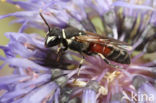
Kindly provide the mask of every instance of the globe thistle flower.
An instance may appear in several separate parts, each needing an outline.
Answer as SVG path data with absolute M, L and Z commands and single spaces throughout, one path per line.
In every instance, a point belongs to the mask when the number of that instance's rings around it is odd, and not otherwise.
M 143 56 L 149 52 L 151 53 L 155 52 L 155 48 L 153 48 L 156 39 L 155 28 L 155 1 L 151 0 L 142 0 L 138 1 L 132 0 L 125 1 L 121 0 L 95 0 L 89 1 L 79 0 L 39 0 L 19 1 L 7 0 L 7 2 L 15 5 L 24 10 L 9 14 L 0 16 L 1 19 L 11 16 L 15 16 L 17 19 L 11 22 L 16 23 L 21 23 L 22 25 L 18 33 L 10 32 L 5 33 L 5 36 L 10 39 L 9 43 L 5 46 L 0 46 L 0 47 L 4 52 L 6 56 L 0 56 L 0 60 L 4 62 L 1 66 L 2 69 L 7 64 L 13 71 L 12 75 L 5 76 L 0 78 L 0 88 L 2 93 L 0 98 L 0 102 L 5 103 L 72 103 L 129 103 L 141 102 L 148 103 L 153 103 L 156 101 L 155 76 L 155 64 L 156 66 L 155 57 L 153 61 L 146 61 Z M 55 27 L 64 28 L 71 26 L 84 31 L 88 31 L 110 37 L 127 42 L 132 46 L 132 50 L 128 51 L 131 56 L 131 64 L 127 65 L 125 64 L 121 64 L 110 61 L 113 65 L 119 66 L 120 68 L 115 68 L 106 63 L 103 59 L 98 56 L 85 56 L 85 61 L 80 69 L 79 75 L 77 75 L 78 71 L 79 59 L 82 56 L 74 51 L 68 50 L 60 56 L 60 60 L 57 62 L 57 47 L 47 48 L 44 45 L 45 39 L 37 34 L 27 34 L 23 32 L 27 28 L 33 27 L 47 31 L 47 27 L 39 15 L 41 11 L 51 28 Z M 140 53 L 135 54 L 137 50 Z

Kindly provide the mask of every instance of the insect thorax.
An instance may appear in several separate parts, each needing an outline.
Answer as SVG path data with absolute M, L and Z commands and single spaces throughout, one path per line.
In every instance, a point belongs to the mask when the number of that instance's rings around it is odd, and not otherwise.
M 66 36 L 67 39 L 69 39 L 75 36 L 86 35 L 86 33 L 82 31 L 72 27 L 71 27 L 64 29 Z
M 66 42 L 69 49 L 70 48 L 72 50 L 80 52 L 86 51 L 88 47 L 88 43 L 85 43 L 79 42 L 76 40 L 76 36 L 85 35 L 86 35 L 85 32 L 82 31 L 75 28 L 74 28 L 68 27 L 70 28 L 62 29 L 62 34 L 63 38 Z

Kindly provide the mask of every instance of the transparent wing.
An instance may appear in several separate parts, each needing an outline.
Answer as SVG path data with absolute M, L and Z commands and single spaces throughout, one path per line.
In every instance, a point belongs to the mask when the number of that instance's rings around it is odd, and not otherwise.
M 111 45 L 116 46 L 123 49 L 130 50 L 133 48 L 128 44 L 126 43 L 112 38 L 101 36 L 97 34 L 89 32 L 86 32 L 87 35 L 76 36 L 76 40 L 80 42 L 92 42 L 105 45 Z

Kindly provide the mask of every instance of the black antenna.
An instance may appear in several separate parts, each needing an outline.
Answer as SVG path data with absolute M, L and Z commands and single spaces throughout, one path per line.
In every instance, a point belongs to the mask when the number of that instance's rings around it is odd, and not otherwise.
M 50 31 L 50 27 L 46 20 L 45 19 L 41 12 L 39 13 L 41 17 L 45 23 L 48 27 L 49 33 Z

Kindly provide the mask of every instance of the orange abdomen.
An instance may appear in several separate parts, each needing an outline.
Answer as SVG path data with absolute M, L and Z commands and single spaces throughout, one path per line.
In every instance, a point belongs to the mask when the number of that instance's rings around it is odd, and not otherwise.
M 106 46 L 100 44 L 94 43 L 90 43 L 89 50 L 94 53 L 100 53 L 104 55 L 105 56 L 109 55 L 112 50 L 113 49 L 109 48 Z
M 126 64 L 130 64 L 130 57 L 128 53 L 126 52 L 128 51 L 121 50 L 118 48 L 115 49 L 111 47 L 105 46 L 107 45 L 103 45 L 96 43 L 90 43 L 89 47 L 89 51 L 93 53 L 100 53 L 104 55 L 107 59 L 114 61 L 118 63 Z

